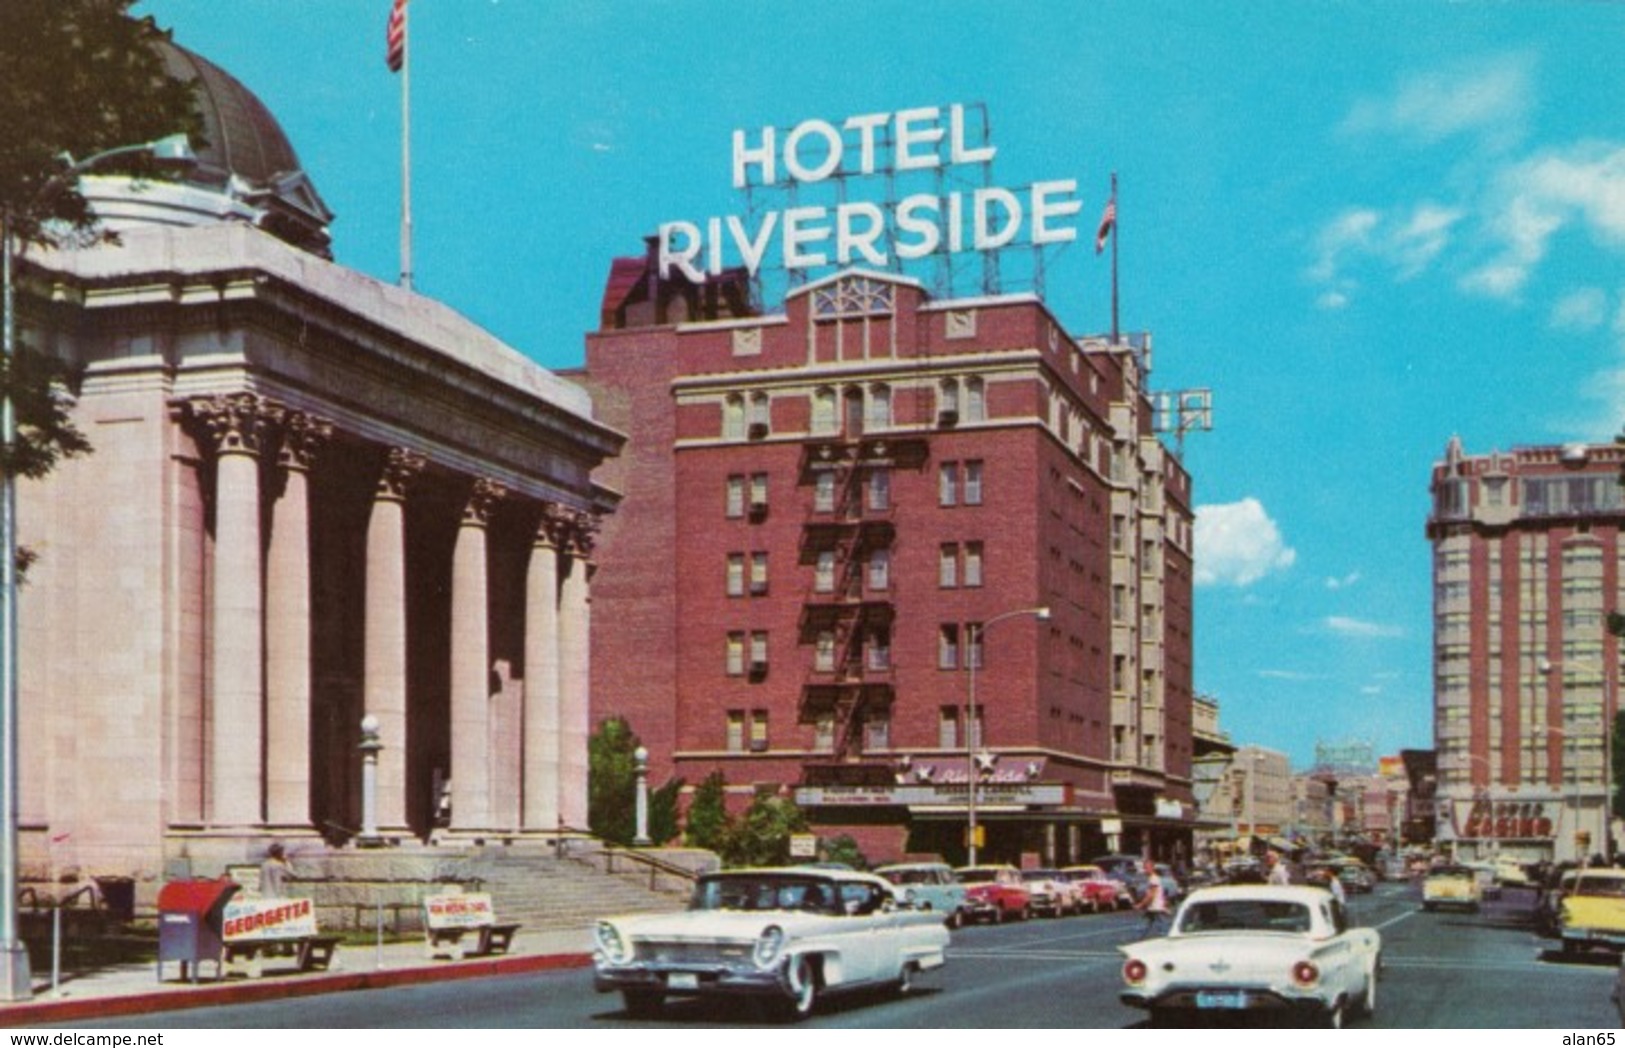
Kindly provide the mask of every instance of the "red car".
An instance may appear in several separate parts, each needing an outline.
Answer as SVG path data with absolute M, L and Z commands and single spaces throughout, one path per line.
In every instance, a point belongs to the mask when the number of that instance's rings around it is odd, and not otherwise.
M 986 920 L 992 923 L 999 923 L 1008 919 L 1027 920 L 1032 914 L 1031 895 L 1018 870 L 1008 865 L 961 867 L 954 872 L 962 884 L 967 888 L 964 909 L 967 920 Z
M 1061 873 L 1069 878 L 1082 897 L 1084 906 L 1097 913 L 1107 910 L 1113 910 L 1132 905 L 1133 901 L 1125 887 L 1119 882 L 1112 879 L 1098 866 L 1086 865 L 1065 868 Z

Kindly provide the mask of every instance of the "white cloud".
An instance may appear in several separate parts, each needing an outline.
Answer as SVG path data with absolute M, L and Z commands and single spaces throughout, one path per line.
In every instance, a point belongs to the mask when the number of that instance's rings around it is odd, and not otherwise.
M 1358 284 L 1349 272 L 1372 266 L 1391 273 L 1396 280 L 1409 280 L 1426 271 L 1451 243 L 1454 228 L 1464 216 L 1463 210 L 1424 200 L 1408 208 L 1397 208 L 1387 212 L 1367 207 L 1348 209 L 1327 222 L 1316 236 L 1315 258 L 1306 275 L 1324 288 L 1317 301 L 1321 308 L 1332 309 L 1346 306 Z
M 1342 124 L 1344 132 L 1356 134 L 1393 134 L 1432 144 L 1462 133 L 1491 133 L 1502 139 L 1516 136 L 1530 107 L 1531 62 L 1527 56 L 1511 55 L 1414 75 L 1399 84 L 1394 92 L 1384 97 L 1363 99 L 1356 103 Z
M 1403 631 L 1400 627 L 1341 616 L 1328 616 L 1323 621 L 1323 626 L 1332 633 L 1342 636 L 1362 638 L 1379 638 L 1398 637 L 1403 635 Z
M 1574 291 L 1560 299 L 1552 309 L 1550 323 L 1554 329 L 1562 331 L 1591 331 L 1600 326 L 1606 319 L 1607 305 L 1607 295 L 1601 289 L 1588 287 Z
M 1330 577 L 1326 579 L 1326 588 L 1336 590 L 1347 588 L 1356 584 L 1361 578 L 1360 573 L 1356 571 L 1341 577 Z
M 1245 588 L 1271 573 L 1290 569 L 1296 558 L 1296 552 L 1285 544 L 1275 523 L 1256 499 L 1248 498 L 1234 503 L 1198 507 L 1196 511 L 1195 540 L 1196 550 L 1195 581 L 1197 585 L 1229 585 Z
M 1316 675 L 1298 671 L 1294 671 L 1270 669 L 1259 670 L 1257 676 L 1269 679 L 1277 679 L 1298 682 L 1304 682 L 1319 679 Z

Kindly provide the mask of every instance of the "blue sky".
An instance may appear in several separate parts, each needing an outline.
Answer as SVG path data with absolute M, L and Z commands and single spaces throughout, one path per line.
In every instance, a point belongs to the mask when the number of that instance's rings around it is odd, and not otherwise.
M 1382 752 L 1430 744 L 1430 559 L 1424 534 L 1429 468 L 1455 433 L 1473 454 L 1520 445 L 1612 439 L 1625 417 L 1625 5 L 1603 3 L 1213 2 L 544 2 L 540 0 L 414 0 L 411 41 L 415 283 L 548 367 L 578 366 L 612 256 L 637 253 L 659 223 L 741 211 L 730 177 L 732 131 L 954 103 L 986 103 L 1001 186 L 1076 178 L 1083 207 L 1080 242 L 1050 253 L 1046 297 L 1075 333 L 1109 328 L 1109 267 L 1087 242 L 1118 171 L 1122 327 L 1155 332 L 1154 388 L 1213 390 L 1215 429 L 1185 439 L 1199 505 L 1196 686 L 1222 702 L 1222 722 L 1236 740 L 1280 748 L 1307 764 L 1317 740 L 1369 739 Z M 399 276 L 400 88 L 383 63 L 388 0 L 147 0 L 136 8 L 242 79 L 276 112 L 332 210 L 336 259 L 387 281 Z

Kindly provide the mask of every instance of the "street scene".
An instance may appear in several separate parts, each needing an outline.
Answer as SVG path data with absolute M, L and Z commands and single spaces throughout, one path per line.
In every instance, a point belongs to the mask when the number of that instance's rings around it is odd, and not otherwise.
M 1625 263 L 1625 141 L 1605 100 L 1625 96 L 1625 5 L 1387 1 L 1346 5 L 947 0 L 927 16 L 901 0 L 532 4 L 471 0 L 21 0 L 0 5 L 0 1025 L 163 1020 L 163 1026 L 945 1027 L 1609 1028 L 1625 936 Z

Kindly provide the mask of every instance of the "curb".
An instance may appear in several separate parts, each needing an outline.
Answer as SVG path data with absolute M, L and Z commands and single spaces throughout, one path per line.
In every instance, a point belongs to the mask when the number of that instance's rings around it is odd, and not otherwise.
M 81 1019 L 126 1016 L 344 992 L 590 966 L 591 956 L 587 953 L 563 953 L 460 962 L 450 966 L 326 974 L 309 978 L 248 982 L 83 999 L 36 1002 L 0 1007 L 0 1027 L 61 1024 Z

